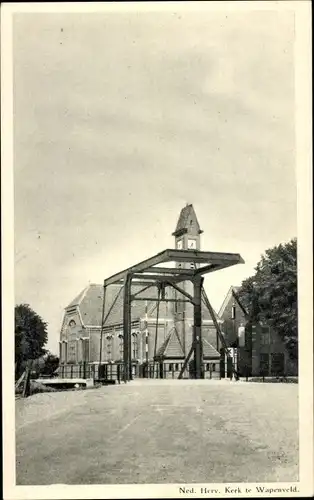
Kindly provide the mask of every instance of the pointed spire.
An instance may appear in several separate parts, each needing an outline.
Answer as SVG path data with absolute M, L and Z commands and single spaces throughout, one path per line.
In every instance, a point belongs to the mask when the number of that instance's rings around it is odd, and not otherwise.
M 174 230 L 173 236 L 179 236 L 187 232 L 189 226 L 189 222 L 190 220 L 194 220 L 199 234 L 203 232 L 200 228 L 195 212 L 193 205 L 191 204 L 186 203 L 185 207 L 181 210 L 175 231 Z

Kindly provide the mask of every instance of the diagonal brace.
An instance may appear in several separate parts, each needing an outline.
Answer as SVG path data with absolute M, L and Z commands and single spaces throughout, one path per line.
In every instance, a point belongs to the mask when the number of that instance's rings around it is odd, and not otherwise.
M 180 293 L 189 299 L 189 301 L 193 304 L 195 303 L 194 298 L 188 293 L 184 290 L 183 290 L 179 287 L 173 283 L 167 281 L 166 283 L 170 286 L 171 286 Z

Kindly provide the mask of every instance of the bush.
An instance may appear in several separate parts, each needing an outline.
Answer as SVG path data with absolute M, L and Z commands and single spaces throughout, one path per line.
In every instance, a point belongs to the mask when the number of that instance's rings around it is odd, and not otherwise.
M 38 393 L 55 392 L 58 391 L 54 388 L 49 387 L 43 384 L 36 382 L 32 379 L 30 382 L 30 395 L 31 395 Z M 18 395 L 22 395 L 23 393 L 23 384 L 20 385 L 20 386 L 15 389 L 15 394 Z

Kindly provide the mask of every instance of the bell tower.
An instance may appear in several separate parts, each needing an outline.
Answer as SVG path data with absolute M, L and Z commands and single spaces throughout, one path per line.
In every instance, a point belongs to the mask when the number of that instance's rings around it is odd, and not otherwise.
M 194 208 L 192 204 L 187 204 L 181 210 L 175 231 L 172 233 L 175 239 L 175 248 L 179 250 L 200 250 L 201 248 L 200 236 L 203 232 L 200 227 Z M 179 303 L 175 305 L 174 316 L 174 321 L 182 343 L 185 356 L 191 347 L 193 327 L 193 305 L 187 302 L 188 303 Z M 193 284 L 187 281 L 180 283 L 180 287 L 193 296 Z M 191 258 L 191 262 L 183 263 L 176 263 L 176 267 L 191 269 L 198 267 Z M 176 293 L 176 297 L 179 298 L 180 293 Z M 183 298 L 181 294 L 180 298 Z
M 203 231 L 200 228 L 193 205 L 191 204 L 186 204 L 186 206 L 182 209 L 177 223 L 176 230 L 172 233 L 175 238 L 175 248 L 181 250 L 186 250 L 191 249 L 196 250 L 200 250 L 200 236 Z

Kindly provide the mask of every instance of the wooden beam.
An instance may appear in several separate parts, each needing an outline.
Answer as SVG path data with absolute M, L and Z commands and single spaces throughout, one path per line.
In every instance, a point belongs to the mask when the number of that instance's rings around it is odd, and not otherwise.
M 125 278 L 124 290 L 123 311 L 123 349 L 124 371 L 123 375 L 124 377 L 124 382 L 130 381 L 130 356 L 129 349 L 130 351 L 131 329 L 131 318 L 130 295 L 131 281 L 131 277 L 128 273 Z
M 163 263 L 172 261 L 179 262 L 190 262 L 210 264 L 217 264 L 221 265 L 225 263 L 224 268 L 225 267 L 244 262 L 240 254 L 217 252 L 210 252 L 195 250 L 184 250 L 168 249 L 159 253 L 154 256 L 139 263 L 111 276 L 104 281 L 105 286 L 118 282 L 128 274 L 141 273 L 148 269 Z M 176 267 L 176 271 L 171 271 L 171 267 L 169 275 L 174 273 L 179 274 Z M 189 276 L 189 272 L 184 274 Z
M 227 357 L 232 359 L 229 353 L 228 347 L 219 325 L 217 321 L 215 313 L 210 303 L 205 290 L 206 289 L 202 288 L 202 294 L 206 305 L 209 311 L 215 326 L 221 342 L 223 347 L 223 349 Z M 236 376 L 237 377 L 239 376 L 238 375 L 233 362 L 232 363 L 232 370 Z
M 191 262 L 212 264 L 220 264 L 225 263 L 229 265 L 232 265 L 240 263 L 244 263 L 244 261 L 240 254 L 220 252 L 214 252 L 194 250 L 166 250 L 167 257 L 169 261 L 183 262 Z
M 201 295 L 203 279 L 201 278 L 200 280 L 196 280 L 193 282 L 194 288 L 194 320 L 193 337 L 194 351 L 195 373 L 195 379 L 202 379 L 202 357 L 203 359 L 202 350 L 202 311 L 201 307 L 202 303 L 202 299 Z
M 187 367 L 189 361 L 194 350 L 194 346 L 193 341 L 189 352 L 184 362 L 178 377 L 178 379 L 182 379 L 183 374 Z
M 249 315 L 245 308 L 241 302 L 238 295 L 234 290 L 233 288 L 232 290 L 232 295 L 238 304 L 245 316 L 246 317 L 250 316 Z
M 150 276 L 147 276 L 148 279 L 146 280 L 144 280 L 142 274 L 141 276 L 142 280 L 134 279 L 132 280 L 132 286 L 138 285 L 139 286 L 144 286 L 148 285 L 153 286 L 158 286 L 158 282 L 156 281 L 150 280 L 152 281 L 147 280 L 149 279 Z M 121 279 L 114 284 L 123 286 L 124 282 L 124 279 Z M 134 278 L 134 276 L 132 277 Z
M 145 291 L 155 285 L 150 284 L 149 284 L 143 288 L 144 289 L 138 291 L 135 293 L 131 295 L 131 300 L 134 300 L 135 297 L 141 293 Z M 156 287 L 157 285 L 155 283 Z M 137 298 L 136 300 L 138 300 Z
M 103 324 L 104 326 L 113 308 L 116 303 L 119 296 L 123 288 L 123 285 L 119 290 L 115 297 L 115 298 L 112 303 L 106 315 L 106 316 L 103 321 Z M 107 287 L 104 287 L 104 291 L 106 288 Z M 104 298 L 105 300 L 105 296 L 104 294 Z
M 184 290 L 183 290 L 179 287 L 173 283 L 168 283 L 176 290 L 180 293 L 188 298 L 190 302 L 194 304 L 194 298 L 188 293 Z
M 134 297 L 132 294 L 131 296 L 131 300 L 138 301 L 143 301 L 158 302 L 158 298 L 156 296 L 155 298 L 149 297 Z M 188 302 L 190 303 L 191 301 L 187 299 L 164 299 L 160 298 L 159 301 L 162 302 L 173 302 L 171 303 L 180 302 Z
M 194 275 L 185 274 L 173 276 L 174 275 L 166 275 L 158 274 L 154 275 L 150 274 L 147 275 L 143 274 L 134 274 L 133 277 L 136 278 L 140 278 L 143 280 L 146 278 L 152 280 L 157 280 L 155 281 L 160 283 L 175 282 L 181 282 L 187 280 L 191 280 L 193 276 Z
M 177 275 L 183 274 L 193 276 L 194 271 L 192 270 L 180 268 L 176 268 L 170 267 L 172 268 L 160 267 L 150 267 L 141 272 L 158 274 L 162 274 Z
M 154 266 L 161 263 L 166 262 L 169 260 L 167 256 L 167 250 L 159 253 L 152 257 L 141 262 L 122 271 L 113 275 L 105 280 L 103 284 L 107 285 L 115 283 L 120 280 L 125 278 L 126 275 L 135 273 L 139 273 L 150 267 Z
M 99 362 L 99 368 L 102 362 L 102 354 L 103 338 L 104 322 L 105 306 L 106 290 L 106 286 L 104 286 L 103 289 L 103 295 L 102 314 L 101 322 L 100 341 Z

